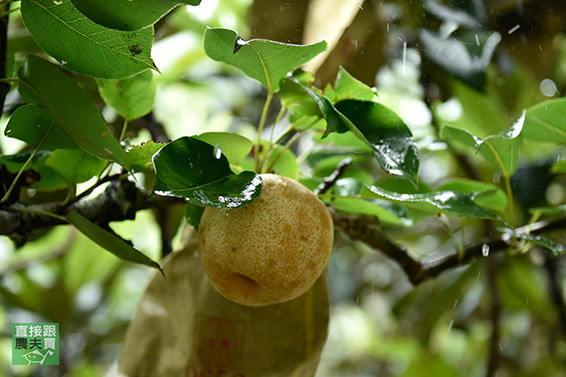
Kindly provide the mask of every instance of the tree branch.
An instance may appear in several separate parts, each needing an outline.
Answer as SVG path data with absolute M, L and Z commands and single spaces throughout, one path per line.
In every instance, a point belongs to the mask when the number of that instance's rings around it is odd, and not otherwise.
M 335 226 L 340 229 L 353 240 L 363 242 L 372 248 L 380 251 L 387 256 L 394 260 L 399 264 L 413 284 L 418 284 L 420 277 L 423 272 L 423 266 L 420 261 L 414 258 L 405 250 L 399 247 L 388 240 L 379 227 L 379 222 L 376 217 L 351 214 L 331 209 L 332 218 Z
M 352 158 L 348 157 L 340 162 L 335 169 L 331 175 L 323 179 L 323 181 L 314 191 L 315 195 L 320 195 L 326 193 L 337 180 L 343 175 L 345 171 L 353 162 Z
M 42 234 L 46 230 L 65 222 L 48 214 L 64 215 L 71 210 L 75 210 L 79 213 L 95 223 L 104 226 L 113 221 L 120 221 L 134 218 L 137 211 L 150 208 L 179 203 L 177 199 L 161 197 L 153 197 L 137 189 L 136 184 L 124 178 L 110 183 L 104 192 L 95 198 L 76 202 L 67 208 L 62 208 L 58 203 L 52 203 L 29 206 L 16 206 L 0 209 L 0 235 L 7 235 L 18 245 L 23 245 L 26 241 L 31 240 Z
M 184 203 L 181 199 L 153 196 L 138 189 L 135 184 L 126 178 L 111 182 L 103 193 L 93 199 L 78 201 L 65 209 L 56 203 L 51 203 L 24 207 L 15 205 L 0 209 L 0 235 L 6 235 L 13 239 L 17 245 L 22 245 L 27 241 L 35 238 L 47 230 L 65 222 L 48 214 L 64 216 L 67 211 L 75 210 L 93 222 L 103 226 L 112 221 L 120 221 L 135 218 L 136 211 L 152 208 L 161 208 Z M 399 264 L 406 274 L 411 283 L 415 285 L 439 275 L 444 271 L 467 264 L 477 257 L 483 257 L 484 244 L 489 247 L 491 254 L 500 252 L 508 248 L 512 240 L 500 235 L 482 239 L 470 244 L 461 252 L 452 254 L 431 262 L 424 263 L 411 255 L 409 251 L 391 242 L 380 228 L 378 219 L 374 216 L 369 216 L 346 213 L 330 208 L 335 226 L 340 229 L 353 240 L 362 241 L 374 249 L 380 251 Z M 514 232 L 540 234 L 559 229 L 566 229 L 566 217 L 535 223 L 515 230 Z
M 335 226 L 340 229 L 353 240 L 363 242 L 374 249 L 378 250 L 390 258 L 396 261 L 404 271 L 412 284 L 417 285 L 422 282 L 436 277 L 445 271 L 468 264 L 478 257 L 484 257 L 484 248 L 489 248 L 490 255 L 504 251 L 511 245 L 511 240 L 502 235 L 494 236 L 481 239 L 470 244 L 461 252 L 457 252 L 431 262 L 425 263 L 410 255 L 408 251 L 392 243 L 380 229 L 378 221 L 375 217 L 355 214 L 349 214 L 332 210 L 332 215 Z M 559 218 L 554 220 L 542 221 L 531 225 L 515 229 L 516 233 L 526 233 L 541 234 L 553 230 L 566 229 L 566 218 Z

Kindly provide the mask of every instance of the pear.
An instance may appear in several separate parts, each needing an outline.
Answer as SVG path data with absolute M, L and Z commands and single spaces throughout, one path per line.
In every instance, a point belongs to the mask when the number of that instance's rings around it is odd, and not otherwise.
M 205 208 L 199 226 L 199 249 L 203 266 L 214 288 L 227 299 L 240 304 L 250 306 L 264 306 L 288 301 L 298 297 L 308 291 L 323 272 L 331 254 L 334 236 L 332 219 L 326 207 L 312 191 L 293 179 L 273 174 L 260 174 L 263 181 L 261 193 L 257 199 L 249 205 L 234 209 Z

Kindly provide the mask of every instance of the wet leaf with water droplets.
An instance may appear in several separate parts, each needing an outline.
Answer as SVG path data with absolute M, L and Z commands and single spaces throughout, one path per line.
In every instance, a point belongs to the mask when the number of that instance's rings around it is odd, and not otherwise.
M 508 204 L 508 199 L 504 191 L 494 184 L 485 182 L 468 179 L 456 178 L 448 181 L 437 188 L 438 191 L 443 191 L 448 190 L 463 193 L 474 193 L 473 201 L 480 206 L 488 209 L 501 212 L 505 210 Z
M 432 213 L 442 213 L 453 216 L 471 218 L 497 219 L 498 215 L 491 211 L 478 206 L 473 200 L 475 193 L 463 193 L 452 191 L 443 191 L 426 193 L 406 194 L 402 194 L 380 188 L 376 186 L 367 186 L 369 193 L 375 195 L 376 197 L 404 205 L 406 207 Z
M 304 45 L 287 44 L 264 39 L 254 39 L 247 41 L 242 40 L 234 30 L 221 28 L 208 28 L 204 36 L 204 48 L 207 55 L 212 59 L 226 63 L 241 69 L 246 75 L 261 82 L 269 92 L 273 93 L 279 90 L 279 83 L 290 71 L 307 62 L 326 49 L 326 42 L 322 41 L 314 44 Z
M 257 198 L 261 190 L 261 179 L 255 172 L 245 171 L 236 176 L 233 172 L 225 155 L 221 153 L 218 159 L 218 147 L 192 137 L 183 137 L 168 144 L 159 150 L 153 157 L 153 163 L 156 174 L 153 190 L 155 194 L 163 196 L 171 196 L 185 199 L 190 203 L 200 206 L 226 209 L 235 208 L 249 204 Z
M 556 242 L 546 237 L 539 235 L 533 234 L 527 233 L 529 234 L 510 232 L 508 233 L 512 237 L 528 241 L 536 245 L 546 249 L 552 252 L 554 256 L 558 257 L 566 253 L 566 248 L 564 245 L 556 243 Z
M 500 171 L 505 176 L 509 177 L 517 170 L 523 139 L 523 130 L 525 122 L 525 113 L 523 113 L 512 125 L 503 131 L 495 135 L 491 135 L 482 139 L 474 135 L 467 130 L 456 127 L 446 125 L 441 130 L 441 137 L 445 140 L 450 141 L 454 141 L 467 147 L 472 148 L 486 159 L 489 163 Z
M 349 127 L 357 136 L 371 146 L 377 159 L 384 170 L 391 174 L 404 176 L 416 185 L 418 174 L 419 165 L 418 150 L 410 129 L 394 111 L 379 103 L 369 101 L 349 100 L 337 102 L 334 108 L 350 122 Z

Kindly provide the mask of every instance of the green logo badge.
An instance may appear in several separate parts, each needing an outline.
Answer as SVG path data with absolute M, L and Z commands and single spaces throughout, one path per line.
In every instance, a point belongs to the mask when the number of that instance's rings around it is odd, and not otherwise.
M 12 365 L 59 365 L 59 324 L 55 323 L 12 323 Z

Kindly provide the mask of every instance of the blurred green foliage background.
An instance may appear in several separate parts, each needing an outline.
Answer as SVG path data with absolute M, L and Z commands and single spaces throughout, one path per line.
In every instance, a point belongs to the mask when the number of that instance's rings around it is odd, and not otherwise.
M 252 138 L 263 103 L 262 88 L 233 69 L 206 58 L 201 44 L 206 25 L 232 28 L 245 37 L 259 37 L 294 43 L 313 42 L 317 37 L 330 41 L 329 52 L 315 74 L 320 87 L 333 80 L 340 66 L 371 86 L 376 86 L 381 100 L 400 114 L 418 140 L 421 151 L 421 183 L 435 186 L 449 178 L 465 175 L 445 147 L 434 142 L 435 122 L 447 121 L 481 133 L 501 130 L 520 114 L 522 109 L 546 98 L 561 96 L 566 90 L 566 5 L 556 1 L 490 1 L 481 7 L 478 1 L 453 1 L 442 10 L 483 12 L 483 31 L 498 31 L 502 41 L 482 81 L 462 82 L 426 57 L 426 49 L 417 37 L 422 29 L 444 32 L 452 26 L 430 11 L 432 1 L 332 1 L 204 0 L 199 7 L 180 7 L 156 24 L 156 41 L 152 55 L 162 74 L 156 74 L 157 94 L 153 114 L 130 126 L 132 140 L 166 140 L 208 131 L 232 131 Z M 484 259 L 413 287 L 400 268 L 385 256 L 338 233 L 335 250 L 328 268 L 331 300 L 330 332 L 317 376 L 402 376 L 406 377 L 481 376 L 486 374 L 492 332 L 490 291 L 495 280 L 488 278 Z M 90 377 L 114 375 L 124 333 L 153 270 L 122 262 L 69 227 L 61 226 L 17 249 L 7 238 L 0 238 L 0 375 Z M 528 253 L 501 256 L 496 278 L 501 306 L 500 376 L 566 376 L 566 325 L 553 299 L 547 259 L 536 249 Z M 114 230 L 156 261 L 175 245 L 182 225 L 182 208 L 138 212 L 136 220 L 110 224 Z M 61 366 L 11 367 L 11 322 L 57 322 L 61 330 Z M 550 176 L 540 161 L 550 156 L 527 146 L 522 167 L 512 181 L 520 204 L 516 217 L 527 217 L 527 209 L 542 201 L 556 205 L 566 203 L 565 175 Z M 419 222 L 410 229 L 390 230 L 391 237 L 425 260 L 433 260 L 452 251 L 463 239 L 472 240 L 476 234 L 449 233 L 437 217 Z M 15 11 L 11 16 L 8 50 L 16 63 L 24 52 L 39 51 Z M 559 258 L 551 267 L 565 297 L 566 259 Z M 0 136 L 0 148 L 5 154 L 18 152 L 22 144 Z M 103 108 L 103 113 L 110 124 L 122 122 L 110 108 Z M 491 178 L 493 170 L 479 161 L 478 176 Z M 84 87 L 98 95 L 91 79 L 84 78 Z

